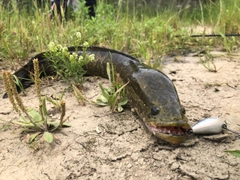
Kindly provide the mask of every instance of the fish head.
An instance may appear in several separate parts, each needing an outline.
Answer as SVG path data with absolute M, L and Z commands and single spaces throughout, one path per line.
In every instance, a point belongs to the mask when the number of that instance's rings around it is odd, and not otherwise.
M 138 73 L 138 77 L 134 77 L 138 80 L 139 88 L 142 91 L 139 97 L 139 102 L 141 109 L 139 110 L 139 114 L 142 114 L 143 120 L 148 129 L 157 137 L 165 141 L 169 142 L 173 144 L 178 144 L 184 141 L 188 135 L 188 133 L 191 128 L 187 121 L 185 114 L 185 110 L 181 104 L 175 87 L 170 79 L 164 74 L 156 70 L 148 69 Z
M 189 130 L 191 130 L 191 128 L 187 121 L 187 119 L 185 115 L 185 110 L 179 106 L 179 108 L 175 106 L 174 107 L 168 106 L 164 106 L 164 107 L 158 104 L 158 107 L 155 103 L 155 105 L 153 105 L 151 111 L 148 115 L 147 117 L 149 117 L 145 121 L 145 123 L 148 129 L 157 137 L 167 142 L 174 144 L 178 144 L 182 142 L 187 138 Z M 171 108 L 175 108 L 174 110 Z

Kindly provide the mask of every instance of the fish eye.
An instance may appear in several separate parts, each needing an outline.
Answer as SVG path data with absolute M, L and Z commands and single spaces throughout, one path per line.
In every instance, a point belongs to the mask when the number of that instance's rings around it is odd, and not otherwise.
M 159 108 L 157 106 L 153 106 L 151 109 L 151 114 L 153 115 L 157 115 L 159 112 Z

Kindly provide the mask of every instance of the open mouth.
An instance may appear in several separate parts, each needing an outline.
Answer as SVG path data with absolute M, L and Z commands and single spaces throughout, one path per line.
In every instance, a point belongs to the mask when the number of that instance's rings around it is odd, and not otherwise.
M 147 126 L 150 131 L 154 134 L 159 134 L 159 133 L 172 135 L 177 136 L 181 136 L 186 135 L 186 134 L 188 130 L 183 128 L 184 127 L 178 126 L 161 126 L 155 127 L 151 126 Z

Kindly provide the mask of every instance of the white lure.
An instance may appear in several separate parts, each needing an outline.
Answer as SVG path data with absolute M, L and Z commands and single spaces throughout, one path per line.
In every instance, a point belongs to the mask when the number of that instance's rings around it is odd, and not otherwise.
M 222 132 L 225 124 L 223 120 L 219 118 L 209 117 L 211 118 L 207 118 L 202 120 L 195 124 L 192 128 L 192 132 L 195 134 L 204 134 L 209 135 L 214 134 L 218 134 Z

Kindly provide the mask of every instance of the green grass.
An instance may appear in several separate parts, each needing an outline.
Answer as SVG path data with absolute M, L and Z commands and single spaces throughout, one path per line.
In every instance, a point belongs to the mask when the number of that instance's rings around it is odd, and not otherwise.
M 63 45 L 72 46 L 73 39 L 76 32 L 81 32 L 83 41 L 87 41 L 91 45 L 104 46 L 121 51 L 127 52 L 148 64 L 157 68 L 161 68 L 161 56 L 165 54 L 169 54 L 180 49 L 194 49 L 203 48 L 207 45 L 212 47 L 219 46 L 225 47 L 229 51 L 234 51 L 239 43 L 239 38 L 213 38 L 210 42 L 209 38 L 190 38 L 191 31 L 188 27 L 199 25 L 211 28 L 214 33 L 238 33 L 240 16 L 240 0 L 234 0 L 228 1 L 220 0 L 215 3 L 210 1 L 205 4 L 200 3 L 200 8 L 188 8 L 178 9 L 170 8 L 152 9 L 147 6 L 142 6 L 132 3 L 128 6 L 128 1 L 119 0 L 116 4 L 112 3 L 108 3 L 104 0 L 99 0 L 97 8 L 97 17 L 92 20 L 86 19 L 86 9 L 78 12 L 72 20 L 62 22 L 57 18 L 51 21 L 49 18 L 49 6 L 45 5 L 39 10 L 35 4 L 30 8 L 23 9 L 19 12 L 14 0 L 13 1 L 13 8 L 9 10 L 0 6 L 0 57 L 8 63 L 12 64 L 19 63 L 19 60 L 24 60 L 33 53 L 48 50 L 47 45 L 52 41 Z M 174 37 L 178 35 L 182 37 Z

